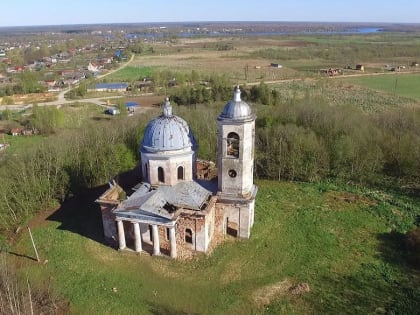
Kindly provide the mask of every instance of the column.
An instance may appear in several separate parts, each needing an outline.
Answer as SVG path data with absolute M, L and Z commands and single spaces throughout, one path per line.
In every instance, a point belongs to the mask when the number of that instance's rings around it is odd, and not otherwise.
M 125 234 L 124 229 L 123 221 L 122 220 L 118 220 L 117 223 L 118 231 L 119 249 L 121 250 L 125 248 L 126 246 Z
M 171 227 L 169 227 L 169 231 L 170 247 L 170 255 L 172 258 L 176 258 L 177 257 L 176 240 L 175 226 Z
M 141 238 L 140 231 L 139 223 L 137 222 L 133 222 L 134 232 L 134 243 L 135 251 L 139 253 L 142 251 L 142 242 Z
M 158 226 L 156 225 L 152 225 L 152 229 L 153 243 L 153 255 L 160 255 L 160 246 L 158 230 Z

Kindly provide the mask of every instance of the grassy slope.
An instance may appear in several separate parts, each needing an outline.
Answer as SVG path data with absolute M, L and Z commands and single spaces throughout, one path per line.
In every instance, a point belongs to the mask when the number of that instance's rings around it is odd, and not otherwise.
M 28 259 L 17 258 L 22 266 L 22 273 L 27 274 L 40 285 L 52 285 L 55 291 L 69 300 L 74 314 L 182 314 L 187 313 L 210 314 L 278 314 L 282 312 L 289 314 L 325 313 L 338 314 L 372 313 L 381 308 L 407 314 L 414 313 L 420 299 L 420 290 L 414 286 L 420 276 L 401 258 L 404 253 L 398 246 L 398 234 L 391 234 L 390 215 L 397 213 L 401 220 L 409 221 L 420 212 L 418 202 L 410 201 L 407 213 L 383 200 L 379 203 L 373 199 L 344 192 L 334 187 L 310 184 L 300 184 L 260 181 L 255 224 L 250 241 L 228 242 L 216 249 L 212 255 L 185 262 L 115 251 L 94 240 L 101 240 L 101 226 L 100 217 L 92 198 L 71 202 L 50 217 L 47 224 L 33 230 L 41 257 L 49 261 L 44 265 L 36 265 Z M 295 296 L 286 292 L 275 294 L 268 306 L 255 301 L 255 294 L 263 287 L 286 282 L 307 282 L 311 289 L 310 293 Z M 31 255 L 30 242 L 26 234 L 15 247 L 15 253 Z

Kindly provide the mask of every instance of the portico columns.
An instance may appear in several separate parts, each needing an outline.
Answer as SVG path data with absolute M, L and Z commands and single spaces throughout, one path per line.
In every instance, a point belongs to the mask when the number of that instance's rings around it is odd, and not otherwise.
M 176 240 L 175 230 L 175 226 L 171 227 L 169 227 L 169 231 L 170 247 L 170 254 L 171 258 L 175 258 L 177 257 Z
M 134 232 L 134 242 L 135 252 L 136 252 L 140 253 L 142 250 L 142 242 L 141 238 L 140 231 L 139 223 L 137 222 L 133 222 Z
M 158 226 L 153 224 L 152 227 L 153 246 L 153 255 L 160 255 L 160 246 L 158 230 Z
M 123 221 L 122 220 L 118 220 L 117 223 L 118 233 L 119 249 L 121 250 L 125 248 L 126 246 L 125 234 L 124 229 Z

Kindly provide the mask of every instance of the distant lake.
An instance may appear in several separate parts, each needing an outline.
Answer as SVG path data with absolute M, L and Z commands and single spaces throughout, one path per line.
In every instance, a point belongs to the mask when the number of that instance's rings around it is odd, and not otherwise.
M 358 28 L 356 32 L 357 33 L 367 34 L 372 33 L 376 33 L 381 32 L 384 30 L 380 28 L 371 28 L 367 27 L 369 28 Z
M 198 32 L 188 32 L 168 33 L 164 32 L 148 33 L 132 33 L 126 34 L 126 39 L 143 38 L 162 38 L 166 36 L 174 35 L 183 38 L 200 37 L 207 36 L 212 37 L 235 36 L 269 36 L 292 35 L 294 34 L 299 35 L 305 34 L 324 35 L 351 34 L 369 34 L 382 32 L 385 31 L 381 28 L 373 27 L 361 27 L 357 28 L 351 28 L 343 30 L 333 30 L 311 31 L 295 31 L 281 32 L 277 31 L 269 32 L 256 32 L 228 31 Z

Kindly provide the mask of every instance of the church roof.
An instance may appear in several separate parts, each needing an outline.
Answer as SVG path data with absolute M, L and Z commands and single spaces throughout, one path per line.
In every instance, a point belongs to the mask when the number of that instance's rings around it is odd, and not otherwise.
M 195 181 L 181 182 L 173 186 L 160 186 L 154 189 L 147 183 L 142 184 L 137 190 L 114 211 L 116 217 L 139 219 L 140 220 L 149 220 L 163 223 L 168 222 L 172 219 L 176 210 L 181 208 L 199 211 L 205 209 L 207 203 L 212 193 Z
M 254 116 L 250 107 L 247 103 L 241 100 L 241 92 L 238 85 L 234 90 L 234 94 L 233 99 L 226 104 L 223 110 L 218 119 L 219 120 L 223 120 L 227 119 L 232 120 L 243 120 L 254 119 Z
M 163 113 L 158 117 L 149 122 L 146 128 L 141 146 L 141 151 L 152 152 L 157 152 L 179 150 L 190 148 L 195 148 L 196 144 L 194 137 L 186 121 L 179 117 L 172 114 L 172 107 L 168 99 L 167 100 L 163 107 Z

